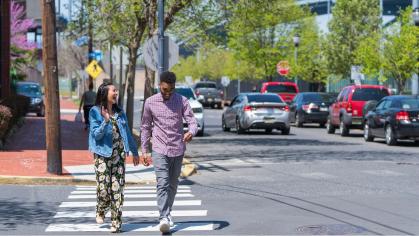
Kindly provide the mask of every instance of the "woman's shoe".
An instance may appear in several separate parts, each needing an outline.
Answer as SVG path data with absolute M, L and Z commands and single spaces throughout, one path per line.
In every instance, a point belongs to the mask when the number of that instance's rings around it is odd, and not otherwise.
M 103 224 L 104 222 L 104 215 L 98 214 L 97 212 L 96 217 L 96 222 L 99 224 Z
M 113 226 L 110 228 L 110 232 L 113 233 L 119 233 L 120 232 L 120 228 L 115 228 L 117 227 Z

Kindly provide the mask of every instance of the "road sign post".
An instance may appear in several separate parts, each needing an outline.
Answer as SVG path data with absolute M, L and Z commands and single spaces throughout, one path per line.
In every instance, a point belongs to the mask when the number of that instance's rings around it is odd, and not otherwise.
M 277 70 L 278 74 L 285 76 L 289 74 L 289 71 L 290 69 L 288 61 L 282 61 L 278 62 L 277 66 Z
M 85 69 L 88 74 L 94 79 L 96 79 L 103 71 L 103 69 L 101 68 L 96 60 L 92 60 L 90 64 Z

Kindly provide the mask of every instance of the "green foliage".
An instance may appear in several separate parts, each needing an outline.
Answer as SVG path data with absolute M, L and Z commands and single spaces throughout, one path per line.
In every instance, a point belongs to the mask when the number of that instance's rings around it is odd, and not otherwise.
M 249 0 L 238 0 L 232 4 L 231 11 L 231 20 L 228 25 L 229 46 L 232 50 L 237 60 L 248 65 L 253 65 L 254 69 L 253 78 L 266 78 L 271 79 L 276 72 L 276 65 L 279 60 L 286 58 L 288 49 L 284 48 L 289 44 L 290 36 L 294 28 L 299 25 L 298 19 L 302 18 L 306 15 L 304 11 L 291 0 L 275 0 L 271 1 L 259 0 L 247 1 Z
M 398 19 L 396 24 L 393 25 L 381 34 L 374 34 L 362 41 L 356 52 L 356 56 L 357 62 L 363 66 L 363 73 L 364 73 L 370 76 L 378 76 L 381 67 L 384 77 L 380 80 L 385 80 L 388 78 L 394 78 L 398 85 L 400 92 L 403 92 L 407 80 L 411 78 L 413 74 L 419 71 L 419 64 L 417 55 L 419 55 L 419 27 L 415 27 L 411 22 L 411 8 L 407 8 Z M 380 44 L 380 38 L 382 38 L 381 43 L 381 47 Z
M 376 0 L 352 0 L 350 1 L 336 1 L 336 4 L 333 9 L 333 17 L 329 25 L 330 32 L 327 38 L 327 43 L 326 52 L 328 64 L 331 73 L 337 75 L 346 77 L 349 76 L 351 66 L 355 64 L 355 52 L 359 46 L 360 42 L 364 39 L 371 36 L 375 32 L 379 31 L 379 26 L 381 22 L 380 15 L 379 2 Z

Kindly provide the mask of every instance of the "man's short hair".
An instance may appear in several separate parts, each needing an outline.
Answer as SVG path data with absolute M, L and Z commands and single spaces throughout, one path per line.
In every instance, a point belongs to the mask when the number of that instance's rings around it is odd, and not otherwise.
M 168 71 L 163 72 L 160 76 L 160 83 L 164 82 L 170 84 L 175 84 L 176 82 L 176 77 L 175 73 Z

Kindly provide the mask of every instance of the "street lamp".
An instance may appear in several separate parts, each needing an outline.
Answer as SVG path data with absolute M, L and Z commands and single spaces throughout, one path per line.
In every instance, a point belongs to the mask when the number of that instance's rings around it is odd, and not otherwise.
M 293 40 L 295 48 L 294 54 L 295 58 L 295 65 L 297 65 L 298 53 L 298 49 L 300 42 L 300 38 L 299 34 L 295 34 L 295 37 L 294 35 Z M 298 89 L 298 78 L 296 74 L 295 77 L 295 83 L 297 86 Z

